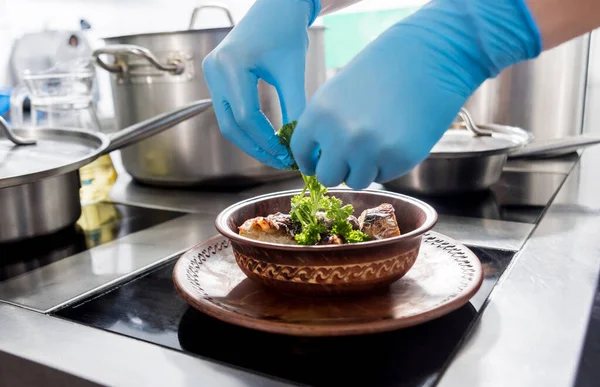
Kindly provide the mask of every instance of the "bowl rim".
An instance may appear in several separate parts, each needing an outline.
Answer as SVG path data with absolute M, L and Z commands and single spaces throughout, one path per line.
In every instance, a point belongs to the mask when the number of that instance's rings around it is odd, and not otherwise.
M 218 232 L 229 239 L 241 244 L 252 245 L 263 248 L 292 251 L 323 251 L 345 249 L 353 250 L 358 249 L 372 248 L 396 243 L 400 241 L 414 238 L 422 235 L 433 228 L 438 220 L 438 213 L 432 206 L 423 201 L 410 196 L 389 191 L 368 189 L 360 190 L 356 190 L 340 188 L 327 190 L 328 194 L 348 192 L 371 194 L 403 200 L 418 207 L 425 212 L 426 216 L 425 222 L 419 227 L 407 233 L 390 238 L 350 244 L 334 245 L 293 245 L 260 241 L 244 237 L 230 230 L 226 223 L 232 213 L 246 205 L 251 203 L 255 203 L 269 199 L 301 193 L 303 189 L 288 190 L 265 194 L 246 199 L 231 205 L 220 212 L 215 219 L 215 226 Z

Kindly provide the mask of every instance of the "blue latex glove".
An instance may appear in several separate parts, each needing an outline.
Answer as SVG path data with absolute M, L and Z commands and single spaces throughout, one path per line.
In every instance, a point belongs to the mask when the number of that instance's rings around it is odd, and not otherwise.
M 242 20 L 210 54 L 203 60 L 203 70 L 211 96 L 219 126 L 224 136 L 230 140 L 249 155 L 268 165 L 277 168 L 287 168 L 293 163 L 286 149 L 280 144 L 274 128 L 260 109 L 257 87 L 259 78 L 274 86 L 278 93 L 281 105 L 283 122 L 289 122 L 298 119 L 306 104 L 305 81 L 305 64 L 308 45 L 308 28 L 318 14 L 319 2 L 315 0 L 257 0 Z
M 386 182 L 408 172 L 427 157 L 432 148 L 452 123 L 467 99 L 486 78 L 495 76 L 502 69 L 519 61 L 537 56 L 541 49 L 540 34 L 522 0 L 434 0 L 378 37 L 312 97 L 300 118 L 291 141 L 291 149 L 302 172 L 308 175 L 316 174 L 320 182 L 327 186 L 334 186 L 344 182 L 352 188 L 361 189 L 373 182 Z

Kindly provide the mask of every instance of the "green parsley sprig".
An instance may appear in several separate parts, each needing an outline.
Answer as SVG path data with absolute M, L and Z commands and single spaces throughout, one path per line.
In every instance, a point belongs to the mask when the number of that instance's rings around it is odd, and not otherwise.
M 347 219 L 355 212 L 351 204 L 343 205 L 342 201 L 334 196 L 327 196 L 327 187 L 323 186 L 315 176 L 307 176 L 301 173 L 305 186 L 300 194 L 292 197 L 290 214 L 293 220 L 301 224 L 302 232 L 295 235 L 296 243 L 303 245 L 315 245 L 321 240 L 322 234 L 327 232 L 325 225 L 317 219 L 317 212 L 324 212 L 326 217 L 333 222 L 331 233 L 342 237 L 348 243 L 355 243 L 370 240 L 369 236 L 359 230 L 354 230 Z M 296 120 L 283 126 L 278 132 L 280 143 L 286 147 L 291 155 L 290 141 L 296 125 Z M 290 169 L 299 170 L 298 166 L 295 160 Z

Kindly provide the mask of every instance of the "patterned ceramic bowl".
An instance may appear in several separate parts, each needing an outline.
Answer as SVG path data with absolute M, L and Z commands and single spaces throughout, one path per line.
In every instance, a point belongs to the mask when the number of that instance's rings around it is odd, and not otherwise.
M 391 284 L 405 275 L 417 260 L 423 234 L 430 230 L 437 221 L 437 213 L 432 207 L 423 202 L 407 196 L 385 191 L 355 191 L 347 189 L 331 189 L 328 193 L 342 200 L 346 204 L 353 204 L 356 216 L 366 209 L 376 207 L 383 203 L 390 203 L 394 208 L 397 221 L 402 235 L 386 239 L 353 244 L 308 246 L 279 244 L 254 240 L 238 235 L 238 229 L 247 219 L 279 212 L 290 213 L 290 198 L 301 191 L 288 191 L 260 196 L 237 203 L 223 210 L 216 219 L 216 229 L 230 240 L 238 266 L 251 279 L 283 293 L 307 296 L 327 296 L 356 294 Z

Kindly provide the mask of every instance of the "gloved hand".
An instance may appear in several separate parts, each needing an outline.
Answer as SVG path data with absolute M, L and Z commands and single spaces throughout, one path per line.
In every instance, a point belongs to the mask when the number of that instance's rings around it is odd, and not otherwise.
M 319 2 L 314 0 L 257 0 L 242 20 L 210 54 L 203 60 L 203 70 L 211 96 L 219 126 L 223 134 L 246 153 L 266 164 L 276 168 L 285 168 L 293 164 L 288 151 L 280 144 L 274 128 L 260 109 L 257 87 L 259 78 L 274 86 L 279 94 L 283 121 L 288 122 L 298 119 L 306 104 L 305 84 L 305 64 L 308 45 L 308 34 L 307 29 L 318 13 Z
M 434 0 L 382 34 L 314 94 L 298 122 L 291 140 L 291 150 L 302 172 L 308 175 L 316 174 L 320 182 L 327 186 L 334 186 L 344 182 L 353 189 L 363 189 L 373 182 L 386 182 L 408 172 L 427 157 L 432 148 L 450 126 L 467 99 L 486 78 L 495 76 L 504 68 L 519 61 L 537 56 L 541 49 L 541 37 L 522 0 Z

